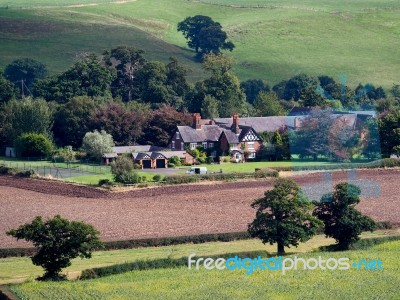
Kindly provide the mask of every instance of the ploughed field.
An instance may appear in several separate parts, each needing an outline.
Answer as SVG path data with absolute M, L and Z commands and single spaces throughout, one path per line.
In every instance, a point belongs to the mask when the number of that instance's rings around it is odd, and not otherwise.
M 30 179 L 17 179 L 0 175 L 0 248 L 31 246 L 26 243 L 6 236 L 5 231 L 30 221 L 37 215 L 48 217 L 58 214 L 68 219 L 81 220 L 92 224 L 99 230 L 104 241 L 176 236 L 243 231 L 247 230 L 247 225 L 254 217 L 255 212 L 249 205 L 255 199 L 262 196 L 264 191 L 272 187 L 273 179 L 243 182 L 228 182 L 159 187 L 136 190 L 127 192 L 111 193 L 93 188 L 56 182 Z M 351 175 L 344 171 L 332 172 L 332 181 L 327 180 L 328 176 L 318 173 L 296 175 L 292 177 L 309 192 L 319 195 L 329 191 L 329 185 L 351 178 L 351 183 L 360 184 L 364 195 L 358 209 L 378 221 L 389 221 L 396 225 L 400 225 L 400 169 L 374 169 L 372 170 L 360 170 Z

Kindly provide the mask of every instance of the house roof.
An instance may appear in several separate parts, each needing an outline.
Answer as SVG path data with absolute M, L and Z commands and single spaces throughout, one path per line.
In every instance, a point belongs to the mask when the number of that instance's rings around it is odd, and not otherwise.
M 134 146 L 117 146 L 112 148 L 113 152 L 119 154 L 129 153 L 136 152 L 143 152 L 156 151 L 163 150 L 164 148 L 156 146 L 150 145 L 136 145 Z
M 281 129 L 287 127 L 294 127 L 294 120 L 299 117 L 291 116 L 272 116 L 270 117 L 251 117 L 239 118 L 239 126 L 251 127 L 257 132 L 265 132 L 263 131 L 274 132 Z M 230 128 L 232 126 L 233 120 L 232 118 L 216 118 L 215 123 L 226 128 Z
M 177 126 L 177 128 L 181 136 L 182 140 L 186 143 L 195 142 L 199 142 L 208 141 L 217 142 L 220 135 L 223 129 L 216 125 L 205 125 L 200 127 L 202 128 L 200 129 L 195 129 L 189 126 Z
M 104 155 L 103 153 L 103 158 L 116 158 L 118 155 L 115 153 L 105 153 Z
M 225 135 L 229 144 L 238 144 L 239 142 L 239 135 L 238 135 L 234 132 L 230 130 L 226 129 L 224 129 L 223 132 Z
M 155 151 L 153 152 L 146 152 L 132 153 L 134 160 L 149 159 L 148 157 L 152 158 L 150 159 L 155 159 L 161 155 L 162 156 L 166 159 L 170 159 L 171 157 L 176 156 L 180 158 L 185 158 L 185 155 L 190 155 L 188 152 L 184 151 Z

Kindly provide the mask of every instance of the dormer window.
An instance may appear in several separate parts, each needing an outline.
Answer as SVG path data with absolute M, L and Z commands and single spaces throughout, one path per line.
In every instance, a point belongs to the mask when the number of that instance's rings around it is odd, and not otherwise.
M 176 139 L 180 139 L 180 133 L 178 132 L 176 132 Z

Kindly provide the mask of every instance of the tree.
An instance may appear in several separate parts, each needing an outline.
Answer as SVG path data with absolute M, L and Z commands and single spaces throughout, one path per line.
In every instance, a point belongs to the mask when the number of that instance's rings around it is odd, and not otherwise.
M 233 61 L 232 58 L 222 55 L 216 55 L 210 54 L 205 56 L 203 64 L 204 69 L 211 72 L 211 77 L 197 84 L 196 83 L 196 88 L 203 102 L 205 95 L 209 95 L 215 98 L 218 102 L 218 110 L 220 117 L 231 117 L 234 113 L 238 113 L 244 116 L 247 109 L 245 95 L 243 91 L 240 87 L 239 79 L 230 71 L 233 65 Z
M 206 95 L 204 98 L 201 109 L 201 115 L 206 119 L 212 119 L 217 118 L 219 117 L 218 108 L 218 101 L 213 97 L 209 95 Z
M 97 160 L 99 160 L 102 158 L 103 154 L 112 152 L 112 148 L 114 144 L 112 136 L 108 134 L 103 130 L 100 132 L 96 130 L 95 131 L 86 133 L 83 139 L 82 146 L 83 150 L 90 156 Z
M 222 26 L 217 22 L 213 21 L 210 17 L 201 15 L 197 15 L 193 17 L 188 17 L 184 20 L 178 23 L 177 30 L 182 32 L 188 41 L 189 48 L 195 49 L 196 53 L 206 54 L 209 53 L 219 54 L 222 48 L 231 51 L 232 51 L 235 45 L 231 42 L 227 41 L 227 34 L 222 30 Z
M 18 101 L 14 100 L 7 102 L 4 113 L 4 118 L 7 120 L 8 134 L 7 133 L 9 143 L 13 143 L 16 138 L 24 133 L 35 132 L 50 137 L 51 135 L 51 129 L 53 122 L 53 109 L 52 105 L 43 100 L 37 99 L 26 98 Z
M 280 116 L 285 114 L 285 113 L 284 109 L 280 103 L 278 98 L 274 92 L 267 92 L 269 93 L 260 92 L 254 101 L 254 107 L 256 111 L 256 116 Z
M 143 115 L 134 111 L 129 110 L 123 103 L 113 102 L 109 102 L 102 106 L 92 113 L 89 126 L 93 129 L 104 130 L 112 135 L 116 145 L 132 145 L 136 144 L 142 134 L 143 126 L 145 122 L 145 119 Z
M 367 216 L 363 216 L 355 207 L 360 201 L 359 197 L 361 193 L 360 188 L 354 185 L 346 183 L 340 183 L 336 185 L 333 193 L 329 193 L 324 195 L 319 203 L 315 203 L 316 205 L 313 215 L 319 218 L 324 224 L 324 232 L 328 238 L 328 236 L 334 238 L 337 242 L 337 249 L 341 250 L 345 250 L 349 249 L 350 244 L 358 240 L 362 231 L 373 231 L 375 228 L 375 222 Z
M 80 147 L 82 143 L 82 140 L 86 132 L 90 131 L 91 121 L 90 117 L 99 105 L 93 98 L 85 96 L 81 96 L 79 97 L 74 97 L 65 104 L 61 104 L 54 117 L 54 124 L 52 130 L 54 134 L 56 142 L 61 146 L 65 146 L 70 145 L 76 148 Z
M 248 79 L 250 80 L 242 81 L 240 85 L 246 95 L 246 99 L 250 104 L 254 104 L 253 103 L 260 92 L 268 93 L 270 91 L 270 87 L 264 81 L 255 79 Z
M 116 76 L 111 85 L 112 94 L 114 98 L 121 97 L 125 101 L 130 101 L 139 98 L 139 92 L 136 80 L 137 71 L 141 70 L 146 63 L 146 60 L 143 55 L 144 51 L 133 47 L 122 46 L 103 52 L 103 60 L 108 67 L 116 72 Z
M 58 76 L 45 79 L 36 83 L 34 94 L 37 97 L 42 97 L 49 101 L 54 100 L 60 103 L 64 103 L 77 96 L 102 97 L 111 98 L 110 86 L 114 76 L 110 70 L 102 64 L 101 60 L 94 54 L 90 54 L 85 57 L 76 63 L 65 72 Z
M 33 59 L 29 58 L 24 58 L 22 59 L 18 59 L 13 61 L 13 62 L 6 66 L 5 71 L 5 77 L 12 82 L 21 89 L 22 87 L 22 80 L 23 82 L 24 88 L 27 87 L 30 89 L 35 81 L 45 78 L 47 74 L 47 70 L 46 66 L 42 63 Z
M 301 95 L 299 100 L 302 101 L 304 107 L 321 107 L 324 103 L 324 99 L 315 89 L 311 88 L 306 88 L 301 91 Z
M 251 236 L 260 238 L 263 243 L 277 243 L 277 249 L 279 256 L 285 253 L 284 247 L 298 246 L 299 242 L 304 242 L 308 240 L 317 233 L 317 229 L 323 224 L 317 218 L 311 215 L 310 211 L 312 207 L 312 203 L 304 196 L 300 188 L 294 181 L 287 179 L 278 179 L 275 183 L 273 189 L 265 192 L 264 197 L 256 200 L 250 205 L 257 209 L 256 216 L 253 222 L 249 224 L 248 229 Z
M 173 108 L 168 106 L 164 106 L 152 112 L 147 122 L 144 127 L 143 132 L 144 133 L 140 140 L 140 144 L 148 144 L 162 146 L 167 146 L 171 136 L 176 131 L 176 126 L 191 125 L 192 121 L 191 115 L 186 113 L 178 112 Z
M 113 175 L 116 182 L 125 183 L 139 183 L 141 182 L 141 178 L 139 174 L 138 173 L 134 171 L 134 165 L 131 157 L 119 156 L 116 160 L 111 163 L 111 171 Z
M 299 101 L 302 91 L 307 88 L 316 89 L 318 85 L 318 83 L 316 79 L 305 74 L 300 74 L 293 77 L 286 81 L 282 81 L 273 87 L 273 91 L 277 93 L 278 97 L 281 99 L 289 100 L 294 99 L 292 100 Z
M 8 80 L 3 76 L 2 72 L 0 72 L 0 104 L 3 103 L 10 101 L 11 99 L 15 98 L 16 93 L 16 89 L 14 85 Z
M 24 133 L 16 139 L 14 144 L 16 149 L 17 155 L 23 157 L 35 158 L 44 157 L 48 157 L 51 153 L 53 146 L 50 140 L 45 135 L 31 132 L 33 133 Z
M 45 272 L 44 276 L 37 278 L 40 280 L 59 280 L 66 277 L 60 274 L 61 270 L 71 265 L 71 260 L 78 257 L 85 258 L 91 258 L 92 251 L 103 246 L 99 238 L 99 232 L 91 225 L 80 222 L 67 220 L 56 214 L 56 216 L 43 222 L 42 217 L 38 216 L 31 222 L 21 226 L 15 229 L 11 229 L 7 234 L 18 239 L 23 239 L 29 242 L 32 242 L 36 249 L 36 252 L 32 258 L 33 264 L 44 268 Z
M 63 162 L 67 162 L 67 164 L 71 163 L 76 158 L 76 154 L 72 147 L 73 146 L 66 146 L 62 148 L 57 150 L 54 154 L 54 155 L 53 159 L 57 159 L 55 158 L 59 157 L 61 158 Z
M 398 110 L 387 114 L 383 116 L 379 119 L 379 132 L 381 144 L 382 155 L 385 157 L 389 157 L 392 152 L 394 146 L 400 145 L 400 110 Z

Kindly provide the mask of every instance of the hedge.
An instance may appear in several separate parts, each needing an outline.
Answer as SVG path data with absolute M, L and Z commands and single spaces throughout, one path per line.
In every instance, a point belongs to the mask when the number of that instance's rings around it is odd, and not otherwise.
M 118 241 L 104 242 L 104 248 L 101 250 L 108 250 L 129 249 L 143 247 L 154 247 L 174 245 L 189 243 L 197 244 L 209 242 L 214 242 L 218 241 L 223 242 L 238 240 L 251 239 L 250 235 L 246 232 L 234 232 L 232 233 L 227 233 L 207 234 L 188 236 L 183 236 L 163 238 L 140 239 L 132 240 Z M 36 252 L 36 248 L 6 248 L 4 249 L 0 249 L 0 258 L 13 257 L 32 256 Z
M 400 236 L 386 236 L 384 237 L 380 237 L 361 239 L 353 243 L 349 246 L 349 250 L 365 250 L 376 245 L 377 245 L 393 241 L 397 241 L 400 240 Z M 333 251 L 337 250 L 337 243 L 332 245 L 318 247 L 320 251 Z

